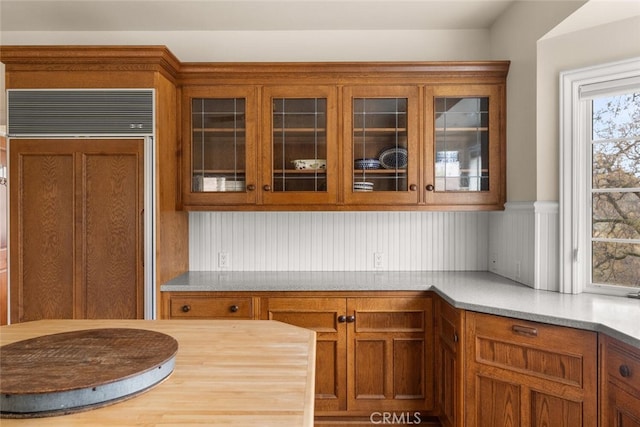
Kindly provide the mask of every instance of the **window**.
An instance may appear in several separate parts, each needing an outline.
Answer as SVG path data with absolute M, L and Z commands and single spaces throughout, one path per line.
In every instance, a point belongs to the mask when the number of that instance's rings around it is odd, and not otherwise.
M 575 293 L 583 291 L 626 295 L 640 292 L 640 59 L 633 60 L 567 72 L 561 74 L 561 100 L 560 209 L 561 291 Z

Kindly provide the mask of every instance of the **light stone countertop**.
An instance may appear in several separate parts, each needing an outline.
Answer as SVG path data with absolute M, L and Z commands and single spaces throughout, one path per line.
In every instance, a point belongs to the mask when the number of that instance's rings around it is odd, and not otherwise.
M 454 306 L 462 309 L 600 332 L 640 348 L 640 300 L 636 299 L 589 294 L 574 295 L 535 290 L 490 272 L 415 272 L 409 271 L 381 272 L 238 272 L 190 271 L 160 286 L 162 291 L 238 291 L 255 292 L 278 291 L 434 291 Z

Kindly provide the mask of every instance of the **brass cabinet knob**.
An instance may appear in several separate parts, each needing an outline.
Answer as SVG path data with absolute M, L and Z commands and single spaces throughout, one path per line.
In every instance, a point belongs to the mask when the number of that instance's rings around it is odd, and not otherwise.
M 432 184 L 428 184 L 427 186 L 426 184 L 426 190 L 429 191 L 434 191 L 434 187 L 435 188 Z
M 263 190 L 266 191 L 271 191 L 271 186 L 267 184 L 263 186 Z
M 337 319 L 339 323 L 345 323 L 347 319 L 348 318 L 344 315 L 339 315 Z
M 229 308 L 230 312 L 235 313 L 239 310 L 239 309 L 238 305 L 231 305 Z
M 355 322 L 355 316 L 351 315 L 346 317 L 346 321 L 347 323 L 351 323 Z
M 417 189 L 417 185 L 415 184 L 411 184 L 409 187 L 410 191 L 416 191 Z
M 248 186 L 246 187 L 248 191 L 254 191 L 256 187 L 255 186 L 254 184 L 248 184 L 250 185 L 246 185 Z
M 187 304 L 186 304 L 182 306 L 181 310 L 186 313 L 187 312 L 191 311 L 191 306 Z

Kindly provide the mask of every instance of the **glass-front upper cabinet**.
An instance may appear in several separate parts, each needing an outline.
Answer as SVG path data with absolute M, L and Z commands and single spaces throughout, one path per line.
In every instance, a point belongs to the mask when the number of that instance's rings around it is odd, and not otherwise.
M 499 107 L 502 103 L 501 97 L 502 93 L 498 86 L 475 86 L 435 87 L 427 98 L 427 108 L 428 122 L 434 127 L 428 134 L 432 139 L 431 144 L 427 143 L 426 161 L 425 176 L 426 203 L 461 205 L 469 204 L 478 205 L 496 205 L 500 203 L 500 196 L 504 190 L 503 168 L 502 163 L 503 137 L 500 132 L 501 113 Z
M 187 142 L 183 155 L 183 166 L 185 170 L 183 186 L 184 204 L 205 206 L 235 204 L 251 204 L 256 202 L 256 158 L 257 120 L 256 89 L 252 87 L 239 87 L 237 88 L 185 88 L 183 98 L 183 114 L 190 114 L 184 120 L 183 141 Z
M 346 203 L 377 204 L 416 204 L 419 200 L 419 177 L 418 173 L 419 157 L 419 117 L 418 108 L 419 90 L 417 86 L 391 86 L 377 87 L 363 86 L 361 87 L 345 87 L 344 92 L 344 195 Z
M 263 94 L 263 114 L 268 116 L 263 118 L 263 137 L 265 141 L 262 147 L 262 203 L 267 204 L 324 204 L 337 202 L 337 153 L 337 89 L 333 87 L 315 86 L 311 87 L 265 87 Z

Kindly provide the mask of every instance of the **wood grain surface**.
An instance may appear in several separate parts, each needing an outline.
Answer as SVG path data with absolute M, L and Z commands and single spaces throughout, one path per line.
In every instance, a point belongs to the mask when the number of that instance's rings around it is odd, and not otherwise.
M 273 321 L 223 320 L 162 320 L 158 321 L 138 320 L 43 320 L 0 327 L 0 344 L 3 345 L 43 335 L 85 329 L 108 328 L 140 328 L 165 333 L 175 338 L 180 343 L 174 372 L 168 379 L 148 392 L 117 404 L 85 412 L 55 417 L 23 420 L 17 419 L 2 419 L 2 427 L 23 426 L 181 426 L 194 425 L 295 426 L 313 426 L 315 351 L 315 333 L 309 330 Z

